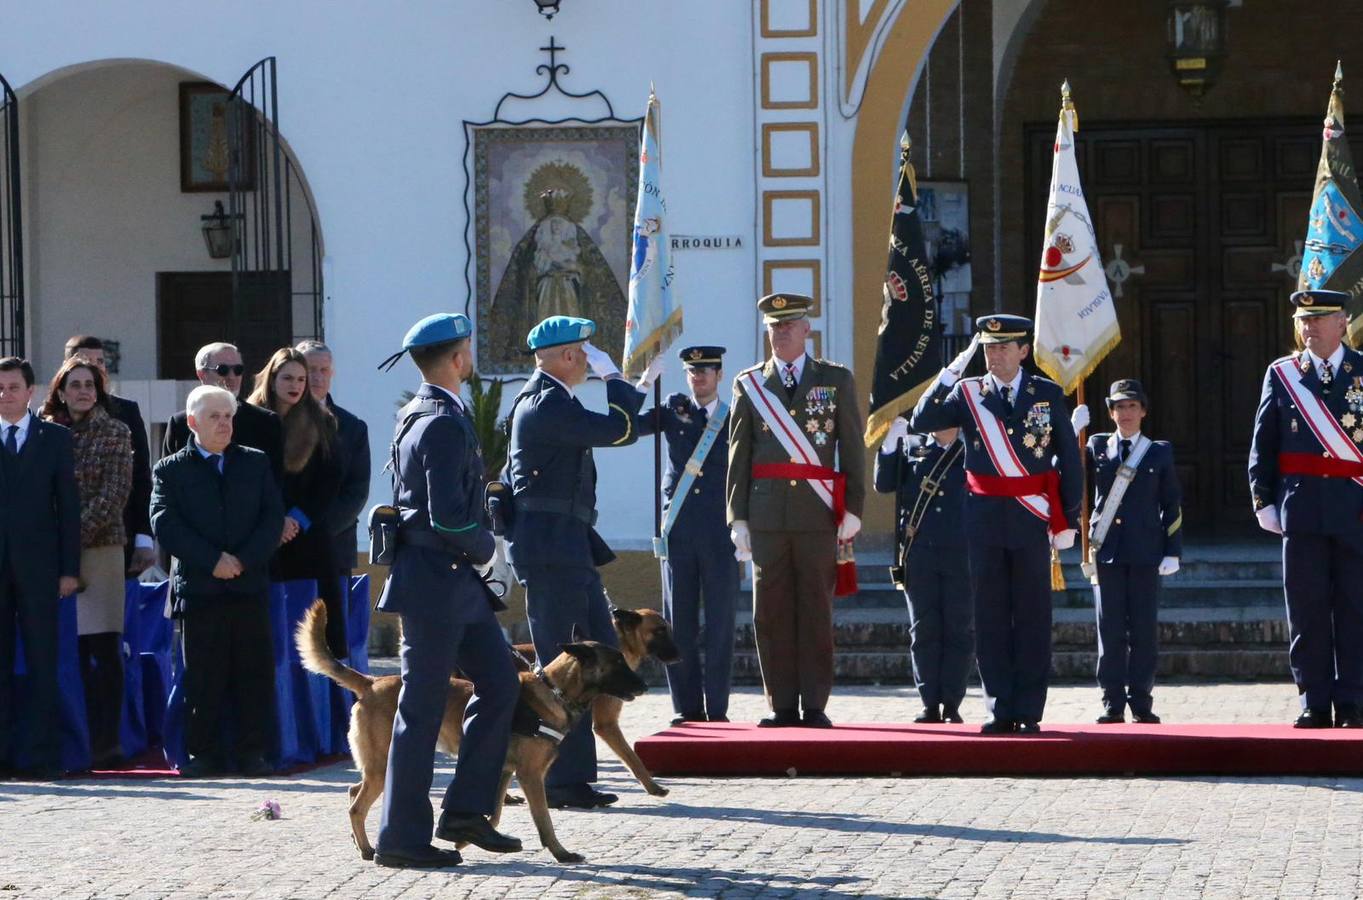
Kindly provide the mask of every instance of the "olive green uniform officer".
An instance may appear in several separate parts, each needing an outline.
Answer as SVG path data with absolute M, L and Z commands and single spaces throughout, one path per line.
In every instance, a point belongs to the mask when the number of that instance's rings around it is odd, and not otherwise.
M 737 375 L 732 404 L 726 514 L 737 557 L 754 563 L 754 628 L 765 693 L 772 712 L 759 725 L 830 727 L 825 711 L 833 680 L 832 603 L 835 589 L 838 541 L 849 541 L 858 533 L 865 492 L 865 461 L 861 438 L 864 424 L 851 371 L 843 366 L 805 354 L 811 297 L 782 293 L 765 296 L 759 302 L 773 357 Z

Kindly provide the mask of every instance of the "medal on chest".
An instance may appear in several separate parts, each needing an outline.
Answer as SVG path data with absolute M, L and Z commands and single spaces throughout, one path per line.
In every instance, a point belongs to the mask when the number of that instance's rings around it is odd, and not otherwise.
M 1050 444 L 1052 428 L 1051 419 L 1051 408 L 1048 401 L 1036 401 L 1028 411 L 1023 421 L 1024 433 L 1022 439 L 1023 444 L 1038 460 L 1045 456 L 1045 449 Z

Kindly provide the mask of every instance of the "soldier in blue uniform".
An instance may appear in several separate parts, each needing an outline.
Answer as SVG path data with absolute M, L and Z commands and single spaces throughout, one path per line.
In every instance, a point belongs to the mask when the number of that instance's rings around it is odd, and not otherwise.
M 739 573 L 727 527 L 725 485 L 728 466 L 728 404 L 718 396 L 725 347 L 695 346 L 680 350 L 691 394 L 672 393 L 658 409 L 641 413 L 635 421 L 640 435 L 653 434 L 656 420 L 667 440 L 668 460 L 662 487 L 666 500 L 663 535 L 658 542 L 658 552 L 662 554 L 663 608 L 682 658 L 665 669 L 675 715 L 672 724 L 688 721 L 727 722 Z M 705 628 L 700 625 L 702 597 L 705 611 Z M 702 669 L 700 651 L 703 646 L 705 663 Z
M 977 334 L 971 345 L 944 369 L 916 406 L 909 427 L 925 432 L 957 427 L 963 429 L 967 486 L 966 521 L 971 588 L 976 627 L 976 655 L 990 718 L 981 728 L 986 734 L 1037 733 L 1044 710 L 1051 660 L 1050 548 L 1062 550 L 1073 546 L 1082 491 L 1081 460 L 1064 395 L 1057 384 L 1020 368 L 1031 349 L 1032 320 L 1013 315 L 991 315 L 977 319 Z M 986 376 L 961 378 L 981 342 L 985 346 Z
M 402 627 L 402 682 L 387 769 L 376 863 L 391 867 L 439 868 L 460 862 L 458 851 L 431 846 L 432 811 L 429 797 L 436 741 L 444 712 L 449 677 L 456 667 L 474 682 L 474 694 L 466 710 L 456 773 L 446 792 L 435 837 L 453 842 L 468 841 L 494 853 L 521 850 L 521 841 L 494 831 L 486 817 L 494 811 L 519 683 L 511 653 L 493 613 L 501 604 L 490 594 L 475 568 L 489 563 L 496 547 L 482 509 L 483 473 L 480 447 L 459 394 L 460 385 L 473 370 L 470 321 L 464 315 L 438 314 L 422 319 L 406 333 L 401 351 L 384 363 L 389 367 L 408 352 L 424 378 L 413 400 L 400 411 L 391 457 L 395 507 L 399 510 L 395 556 L 377 608 L 400 615 Z
M 614 646 L 617 642 L 609 606 L 597 568 L 616 557 L 596 531 L 596 472 L 592 448 L 630 445 L 638 438 L 635 420 L 646 394 L 624 379 L 607 354 L 588 343 L 597 326 L 589 319 L 554 315 L 532 328 L 526 340 L 537 369 L 512 403 L 507 467 L 502 478 L 512 494 L 506 531 L 509 563 L 526 590 L 528 623 L 539 662 L 545 665 L 560 653 L 560 645 L 571 641 L 575 624 L 590 639 Z M 566 737 L 545 781 L 549 806 L 590 809 L 611 804 L 618 798 L 590 787 L 597 779 L 595 747 L 590 713 Z M 607 413 L 588 410 L 573 394 L 586 379 L 589 367 L 606 381 Z
M 1112 384 L 1105 402 L 1116 431 L 1090 436 L 1086 449 L 1086 467 L 1094 498 L 1090 529 L 1092 559 L 1096 569 L 1095 601 L 1098 635 L 1097 679 L 1102 691 L 1103 713 L 1096 719 L 1099 724 L 1122 723 L 1128 704 L 1136 723 L 1157 724 L 1161 721 L 1152 709 L 1152 691 L 1156 672 L 1159 577 L 1177 573 L 1182 552 L 1181 493 L 1171 445 L 1165 441 L 1153 441 L 1141 433 L 1141 423 L 1148 411 L 1148 399 L 1139 380 L 1123 379 Z M 1077 431 L 1087 424 L 1087 408 L 1080 406 L 1072 419 Z
M 957 428 L 944 429 L 924 438 L 909 434 L 907 420 L 896 418 L 883 442 L 875 464 L 875 490 L 881 493 L 896 493 L 896 562 L 891 575 L 906 594 L 911 628 L 910 659 L 923 710 L 913 721 L 920 723 L 963 722 L 958 708 L 966 695 L 974 638 L 964 517 L 965 495 L 964 449 Z
M 1251 496 L 1260 527 L 1283 537 L 1283 575 L 1290 637 L 1289 662 L 1304 710 L 1294 724 L 1300 728 L 1363 727 L 1363 548 L 1363 355 L 1346 345 L 1348 293 L 1310 289 L 1292 294 L 1296 332 L 1302 351 L 1271 363 L 1264 379 L 1248 462 Z

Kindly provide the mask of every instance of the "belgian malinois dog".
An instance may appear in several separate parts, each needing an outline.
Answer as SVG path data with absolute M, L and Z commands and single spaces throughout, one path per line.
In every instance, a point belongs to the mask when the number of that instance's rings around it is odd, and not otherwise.
M 611 611 L 620 649 L 631 669 L 636 671 L 646 657 L 652 656 L 664 664 L 675 663 L 681 656 L 674 642 L 670 626 L 661 614 L 651 609 L 617 609 Z M 621 731 L 619 723 L 624 701 L 617 697 L 602 693 L 592 703 L 593 730 L 613 751 L 650 795 L 661 797 L 668 795 L 668 790 L 657 783 Z M 514 645 L 522 671 L 529 671 L 535 660 L 534 646 L 528 643 Z
M 400 675 L 369 676 L 338 662 L 326 644 L 326 609 L 318 599 L 297 626 L 296 641 L 304 668 L 333 680 L 356 695 L 348 734 L 352 755 L 362 778 L 349 789 L 352 836 L 364 860 L 372 859 L 374 851 L 367 838 L 364 819 L 382 792 L 401 683 Z M 520 672 L 521 702 L 529 706 L 545 726 L 565 735 L 600 696 L 609 695 L 624 701 L 638 696 L 648 688 L 617 649 L 592 641 L 575 640 L 539 674 Z M 545 792 L 545 774 L 558 753 L 558 742 L 543 735 L 512 733 L 498 791 L 498 806 L 489 820 L 495 828 L 499 822 L 507 785 L 514 774 L 526 796 L 541 843 L 561 863 L 581 862 L 585 858 L 562 847 L 554 833 Z M 458 753 L 465 707 L 474 692 L 472 682 L 451 677 L 437 748 L 453 756 Z

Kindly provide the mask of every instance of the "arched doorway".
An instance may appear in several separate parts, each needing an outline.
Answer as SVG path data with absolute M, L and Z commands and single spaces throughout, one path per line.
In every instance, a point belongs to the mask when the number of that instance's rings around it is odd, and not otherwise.
M 296 157 L 278 134 L 272 60 L 262 61 L 243 78 L 242 127 L 233 132 L 211 118 L 231 106 L 231 85 L 216 84 L 185 68 L 149 60 L 104 60 L 59 69 L 14 90 L 4 117 L 16 139 L 1 143 L 4 199 L 23 211 L 12 232 L 23 248 L 16 258 L 23 272 L 13 296 L 7 288 L 4 299 L 15 327 L 6 335 L 9 352 L 25 352 L 42 379 L 56 370 L 66 338 L 75 333 L 95 334 L 113 345 L 113 374 L 122 391 L 174 409 L 184 389 L 171 383 L 193 379 L 193 355 L 198 346 L 219 339 L 241 344 L 248 367 L 259 367 L 273 348 L 322 334 L 322 238 L 313 199 Z M 203 229 L 220 201 L 232 233 L 227 256 L 211 257 Z M 227 177 L 214 181 L 194 154 L 209 154 L 209 169 Z M 235 183 L 224 162 L 236 156 L 242 160 Z M 16 265 L 0 270 L 0 282 L 18 270 Z

